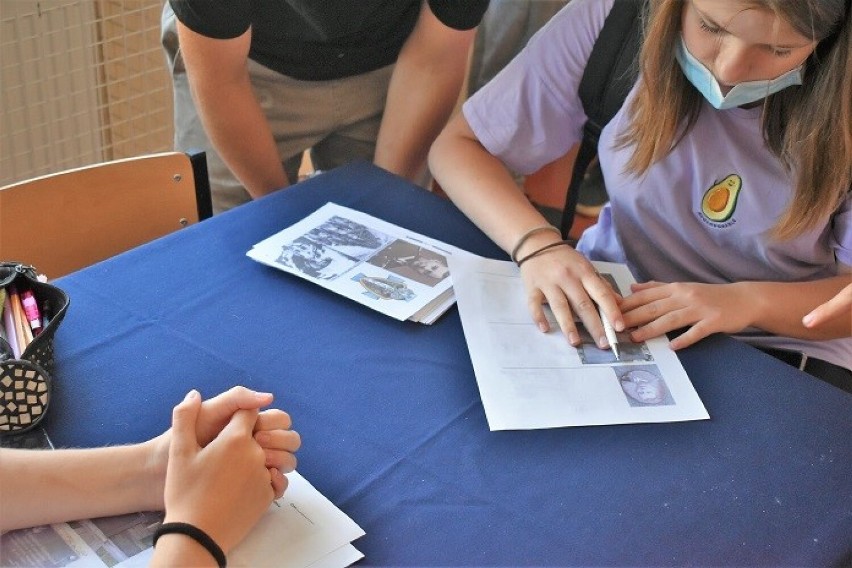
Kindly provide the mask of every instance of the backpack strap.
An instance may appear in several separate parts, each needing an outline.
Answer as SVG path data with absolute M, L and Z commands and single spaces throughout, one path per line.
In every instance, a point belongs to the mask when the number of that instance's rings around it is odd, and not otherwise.
M 561 223 L 561 230 L 565 239 L 573 223 L 580 185 L 589 165 L 597 154 L 598 141 L 602 130 L 622 106 L 638 75 L 637 60 L 641 45 L 641 14 L 646 0 L 616 0 L 595 43 L 581 79 L 578 91 L 587 119 L 583 129 L 583 136 L 567 190 Z

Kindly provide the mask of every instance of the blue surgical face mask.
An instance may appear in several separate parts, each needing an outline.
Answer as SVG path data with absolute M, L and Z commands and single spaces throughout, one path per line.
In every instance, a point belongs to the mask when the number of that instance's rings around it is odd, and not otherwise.
M 677 43 L 676 50 L 676 57 L 686 77 L 714 108 L 721 109 L 729 109 L 753 103 L 790 86 L 802 84 L 802 65 L 774 79 L 742 82 L 730 89 L 726 95 L 722 94 L 721 87 L 711 71 L 692 55 L 688 50 L 681 35 Z

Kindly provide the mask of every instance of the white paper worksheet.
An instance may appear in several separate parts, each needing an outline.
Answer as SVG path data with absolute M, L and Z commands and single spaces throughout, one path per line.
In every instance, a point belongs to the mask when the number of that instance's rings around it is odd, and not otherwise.
M 287 475 L 289 483 L 283 498 L 274 503 L 248 535 L 229 555 L 228 565 L 234 567 L 258 568 L 265 567 L 287 567 L 296 568 L 335 567 L 339 568 L 351 565 L 364 556 L 350 543 L 365 534 L 361 527 L 334 505 L 297 472 L 292 472 Z M 148 565 L 154 549 L 150 548 L 142 553 L 115 568 L 134 568 Z
M 352 209 L 328 203 L 304 219 L 254 245 L 247 255 L 254 260 L 297 276 L 399 320 L 410 320 L 430 325 L 453 304 L 452 283 L 446 258 L 466 252 L 449 245 Z
M 235 567 L 343 568 L 358 561 L 363 555 L 351 543 L 365 534 L 360 527 L 295 471 L 287 474 L 289 484 L 284 496 L 271 506 L 245 539 L 228 555 L 228 565 Z M 153 554 L 152 537 L 163 518 L 163 512 L 148 512 L 55 524 L 6 532 L 0 536 L 3 566 L 51 566 L 55 568 L 140 568 L 148 566 Z
M 619 334 L 620 361 L 609 349 L 600 350 L 580 322 L 578 326 L 583 343 L 575 348 L 569 344 L 550 313 L 552 331 L 545 334 L 537 328 L 529 312 L 518 268 L 512 263 L 468 255 L 449 258 L 460 315 L 490 430 L 518 430 L 590 425 L 684 421 L 710 418 L 682 366 L 664 336 L 639 344 L 632 343 L 626 334 Z M 625 265 L 595 262 L 596 268 L 625 295 L 634 279 Z

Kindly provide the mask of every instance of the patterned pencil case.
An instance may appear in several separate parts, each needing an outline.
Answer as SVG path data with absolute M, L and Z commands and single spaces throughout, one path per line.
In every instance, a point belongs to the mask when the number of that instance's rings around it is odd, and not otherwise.
M 31 266 L 16 262 L 0 262 L 0 296 L 3 296 L 0 341 L 0 436 L 19 434 L 36 427 L 44 417 L 50 404 L 54 366 L 54 340 L 56 332 L 66 313 L 70 302 L 68 295 L 57 287 L 38 280 L 36 270 Z

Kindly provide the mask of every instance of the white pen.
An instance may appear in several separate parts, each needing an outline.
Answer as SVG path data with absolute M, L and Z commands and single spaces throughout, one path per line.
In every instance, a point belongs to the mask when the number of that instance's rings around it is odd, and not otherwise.
M 605 335 L 616 360 L 620 361 L 620 356 L 618 346 L 618 339 L 615 331 L 612 325 L 599 306 L 599 313 L 604 329 Z

